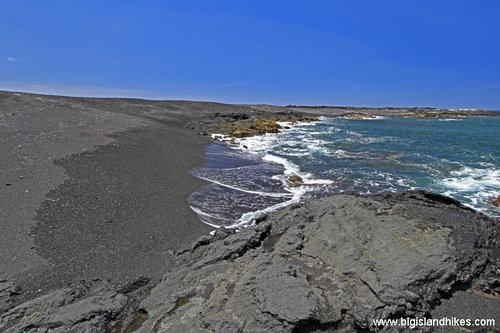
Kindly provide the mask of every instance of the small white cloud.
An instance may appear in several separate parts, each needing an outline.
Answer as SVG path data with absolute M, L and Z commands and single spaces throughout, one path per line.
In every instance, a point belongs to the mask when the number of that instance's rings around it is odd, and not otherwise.
M 12 62 L 16 62 L 19 60 L 17 59 L 12 57 L 8 57 L 7 56 L 6 61 Z

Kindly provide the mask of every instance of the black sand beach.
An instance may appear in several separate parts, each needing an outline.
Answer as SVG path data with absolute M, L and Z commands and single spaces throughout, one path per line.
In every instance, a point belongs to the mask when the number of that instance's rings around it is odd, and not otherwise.
M 43 272 L 44 279 L 34 276 L 35 289 L 45 289 L 47 283 L 54 287 L 63 282 L 98 279 L 107 279 L 121 283 L 139 276 L 159 278 L 169 264 L 169 254 L 181 247 L 186 246 L 200 236 L 213 229 L 199 222 L 195 213 L 190 210 L 187 204 L 189 195 L 205 183 L 189 175 L 188 170 L 204 162 L 203 150 L 207 140 L 160 127 L 151 127 L 124 132 L 111 136 L 117 141 L 112 144 L 100 147 L 93 151 L 83 153 L 58 161 L 69 178 L 56 189 L 50 191 L 46 201 L 39 207 L 36 218 L 37 224 L 33 229 L 37 252 L 52 264 L 49 272 Z
M 204 134 L 221 121 L 233 122 L 250 116 L 283 115 L 410 115 L 461 114 L 447 110 L 427 109 L 374 109 L 279 107 L 264 105 L 233 105 L 204 102 L 172 101 L 152 101 L 129 99 L 77 98 L 8 92 L 0 92 L 0 297 L 0 310 L 13 312 L 14 306 L 42 295 L 58 299 L 53 292 L 68 286 L 77 286 L 82 281 L 99 284 L 103 280 L 107 293 L 89 288 L 75 296 L 75 302 L 101 296 L 105 301 L 96 301 L 91 304 L 103 304 L 112 299 L 108 308 L 104 305 L 98 311 L 91 307 L 71 316 L 86 318 L 88 312 L 100 320 L 94 327 L 107 327 L 136 319 L 124 319 L 137 309 L 142 298 L 128 294 L 147 285 L 146 289 L 156 286 L 163 275 L 176 266 L 189 271 L 190 252 L 204 260 L 213 257 L 226 265 L 240 257 L 251 262 L 254 255 L 268 256 L 261 244 L 270 231 L 259 231 L 257 239 L 218 234 L 212 241 L 208 234 L 214 229 L 200 222 L 196 214 L 188 206 L 188 196 L 207 183 L 190 175 L 188 171 L 205 164 L 205 148 L 212 141 Z M 484 221 L 485 226 L 475 239 L 466 229 L 463 233 L 483 246 L 478 253 L 481 263 L 466 263 L 467 281 L 482 270 L 495 243 L 488 239 L 492 227 Z M 291 331 L 296 327 L 322 328 L 318 318 L 303 318 L 299 316 L 283 326 Z M 186 291 L 187 295 L 173 294 L 172 309 L 165 307 L 165 313 L 171 313 L 200 290 Z M 235 244 L 247 244 L 228 255 L 215 255 L 208 250 L 223 251 L 229 237 L 235 238 Z M 14 331 L 27 310 L 13 322 L 11 313 L 0 326 Z M 183 256 L 174 255 L 175 251 L 190 247 L 199 237 L 206 237 Z M 447 207 L 450 203 L 435 201 L 420 198 L 426 205 Z M 464 297 L 471 300 L 470 306 L 490 306 L 491 298 L 484 302 Z M 338 323 L 342 321 L 347 310 L 338 308 Z M 449 315 L 452 308 L 441 307 L 436 313 Z M 459 207 L 450 214 L 471 214 Z M 457 267 L 450 279 L 462 274 Z M 327 329 L 339 328 L 336 320 Z M 486 111 L 477 111 L 477 115 L 492 115 Z M 287 229 L 292 238 L 300 234 Z M 447 286 L 454 284 L 447 280 L 439 282 Z M 304 217 L 316 214 L 302 211 Z M 150 318 L 150 327 L 156 327 L 154 320 Z M 275 236 L 280 238 L 282 231 L 277 230 Z M 69 325 L 77 331 L 83 327 Z M 298 214 L 291 208 L 287 214 Z M 436 281 L 429 278 L 434 289 Z M 40 312 L 37 304 L 30 306 Z M 416 306 L 411 310 L 420 313 Z M 483 217 L 474 215 L 481 222 Z M 215 327 L 224 328 L 219 322 Z
M 204 108 L 214 108 L 214 103 L 196 103 L 185 111 L 173 103 L 164 103 L 128 100 L 84 99 L 2 92 L 0 98 L 2 115 L 1 148 L 1 168 L 2 188 L 0 201 L 2 208 L 0 259 L 0 270 L 22 286 L 24 296 L 29 298 L 33 292 L 44 292 L 73 282 L 92 279 L 109 279 L 119 283 L 140 275 L 158 279 L 165 268 L 170 252 L 186 245 L 213 229 L 198 221 L 196 214 L 189 209 L 186 198 L 197 188 L 204 185 L 203 181 L 189 175 L 189 170 L 203 164 L 205 160 L 204 149 L 210 140 L 184 128 L 188 120 L 196 118 Z

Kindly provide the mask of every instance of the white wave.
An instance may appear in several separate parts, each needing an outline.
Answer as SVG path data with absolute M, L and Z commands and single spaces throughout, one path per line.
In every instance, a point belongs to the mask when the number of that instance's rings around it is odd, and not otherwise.
M 344 159 L 352 159 L 369 158 L 369 156 L 368 155 L 364 153 L 348 152 L 344 150 L 340 149 L 338 149 L 334 151 L 330 151 L 328 155 L 330 155 L 337 158 Z
M 245 148 L 242 146 L 246 146 L 248 151 L 252 153 L 262 153 L 260 152 L 271 150 L 274 146 L 282 144 L 282 138 L 277 134 L 281 133 L 266 133 L 266 134 L 258 136 L 249 137 L 244 139 L 243 141 L 239 141 L 240 145 L 240 149 Z
M 487 162 L 479 162 L 478 164 L 486 168 L 495 168 L 495 165 L 493 163 Z M 492 156 L 485 156 L 487 157 L 486 158 L 490 157 Z M 483 157 L 481 158 L 485 158 L 485 157 Z
M 492 198 L 496 198 L 500 193 L 500 169 L 490 168 L 477 168 L 465 167 L 460 170 L 451 172 L 451 177 L 441 180 L 440 184 L 446 188 L 445 195 L 454 196 L 460 195 L 468 199 L 470 203 L 464 202 L 473 208 L 483 211 L 486 209 L 481 202 L 485 202 Z
M 290 197 L 291 195 L 287 193 L 276 193 L 268 192 L 256 191 L 244 189 L 231 185 L 227 184 L 211 179 L 203 177 L 204 176 L 197 175 L 196 177 L 200 179 L 205 180 L 214 184 L 215 184 L 228 188 L 242 192 L 243 192 L 251 194 L 255 194 L 264 196 L 275 197 Z
M 452 177 L 443 180 L 443 183 L 449 186 L 456 189 L 468 190 L 472 190 L 477 189 L 483 187 L 494 187 L 500 189 L 500 169 L 490 168 L 477 168 L 465 167 L 460 170 L 452 171 L 451 173 Z
M 392 137 L 386 136 L 382 136 L 384 137 L 368 137 L 360 138 L 358 142 L 366 144 L 383 142 L 392 141 L 397 141 L 397 139 Z
M 444 192 L 443 191 L 442 195 L 450 197 L 453 197 L 454 193 L 455 194 L 457 193 L 454 191 L 449 190 Z
M 285 169 L 284 174 L 286 175 L 297 174 L 301 173 L 299 167 L 295 164 L 291 162 L 284 158 L 274 155 L 270 154 L 266 154 L 263 158 L 263 160 L 274 163 L 281 164 Z
M 403 187 L 411 188 L 412 187 L 409 183 L 408 180 L 402 178 L 395 180 L 396 184 L 397 184 Z
M 307 185 L 329 185 L 335 183 L 331 180 L 327 179 L 318 179 L 306 177 L 304 177 L 304 184 Z
M 461 121 L 464 119 L 456 119 L 446 118 L 444 119 L 438 119 L 438 121 L 443 121 L 447 122 L 452 121 Z
M 308 141 L 309 143 L 314 145 L 319 146 L 326 144 L 327 144 L 330 142 L 325 140 L 319 139 L 309 139 Z
M 254 221 L 259 217 L 266 214 L 273 212 L 297 202 L 299 202 L 301 197 L 300 195 L 294 195 L 290 200 L 273 205 L 260 210 L 245 213 L 241 215 L 241 217 L 232 224 L 226 225 L 219 225 L 209 222 L 201 217 L 206 217 L 212 219 L 217 219 L 211 215 L 206 213 L 201 210 L 194 207 L 190 206 L 191 209 L 198 214 L 201 218 L 202 222 L 215 228 L 221 228 L 221 227 L 233 229 L 237 229 L 246 228 L 254 225 Z
M 329 185 L 333 183 L 333 181 L 328 179 L 319 179 L 315 178 L 309 173 L 305 173 L 300 170 L 299 166 L 284 158 L 272 154 L 268 154 L 263 157 L 263 160 L 270 162 L 279 164 L 283 166 L 285 170 L 283 176 L 278 175 L 273 177 L 281 180 L 286 190 L 290 192 L 294 193 L 298 195 L 302 195 L 309 190 L 306 186 L 293 187 L 289 187 L 287 183 L 288 176 L 297 175 L 301 177 L 304 185 Z
M 275 122 L 283 128 L 281 130 L 290 130 L 291 127 L 295 125 L 295 124 L 291 122 L 281 121 L 279 121 Z M 288 128 L 284 128 L 285 127 L 290 127 Z
M 199 209 L 192 206 L 190 206 L 191 209 L 199 215 L 211 218 L 213 218 L 213 216 L 212 215 L 205 212 Z
M 362 144 L 368 144 L 385 142 L 390 141 L 398 141 L 398 139 L 391 137 L 386 136 L 384 137 L 365 137 L 358 136 L 354 137 L 347 137 L 342 139 L 341 141 L 348 142 L 356 143 L 357 144 L 361 143 Z
M 310 155 L 310 153 L 309 151 L 305 151 L 295 150 L 296 151 L 290 150 L 285 150 L 287 151 L 283 151 L 282 154 L 287 156 L 302 157 Z
M 293 126 L 298 127 L 312 127 L 317 125 L 317 122 L 298 122 L 295 124 L 293 124 Z
M 227 141 L 229 141 L 233 138 L 229 136 L 228 135 L 220 134 L 211 134 L 211 138 L 214 140 Z
M 194 211 L 194 212 L 200 216 L 200 220 L 204 223 L 215 228 L 220 228 L 221 226 L 209 222 L 205 219 L 202 218 L 204 217 L 212 219 L 215 219 L 215 217 L 199 209 L 192 206 L 189 207 Z M 209 233 L 212 234 L 213 234 L 213 232 Z
M 349 135 L 361 137 L 359 136 L 363 136 L 363 134 L 361 133 L 350 130 L 346 130 L 345 133 Z
M 314 152 L 318 152 L 323 154 L 326 155 L 329 153 L 329 149 L 326 148 L 316 144 L 309 144 L 311 145 L 307 145 L 307 147 L 309 150 L 309 154 Z
M 322 131 L 307 131 L 306 133 L 311 136 L 316 135 L 320 135 L 325 133 Z
M 244 227 L 260 216 L 284 207 L 299 201 L 304 194 L 311 190 L 310 186 L 315 185 L 328 185 L 334 182 L 326 179 L 316 179 L 309 173 L 302 172 L 298 166 L 286 158 L 271 154 L 275 147 L 285 145 L 290 147 L 284 148 L 284 156 L 304 156 L 308 155 L 313 151 L 328 152 L 324 146 L 329 143 L 325 140 L 317 139 L 316 136 L 322 133 L 313 128 L 318 122 L 304 123 L 298 123 L 278 122 L 283 127 L 289 128 L 282 128 L 279 133 L 267 133 L 262 135 L 244 138 L 232 138 L 228 136 L 213 134 L 211 138 L 216 138 L 222 141 L 237 143 L 229 146 L 234 149 L 239 149 L 245 152 L 260 155 L 263 161 L 281 165 L 284 169 L 284 174 L 273 176 L 274 179 L 279 179 L 282 183 L 284 188 L 288 193 L 270 193 L 257 191 L 245 190 L 237 187 L 201 177 L 200 178 L 225 187 L 249 193 L 273 197 L 291 197 L 290 200 L 276 204 L 261 210 L 245 213 L 234 224 L 224 227 L 233 228 L 240 228 Z M 289 187 L 287 181 L 290 175 L 297 175 L 302 178 L 304 185 L 297 187 Z
M 295 195 L 292 199 L 287 201 L 276 204 L 272 206 L 267 207 L 264 209 L 246 213 L 242 214 L 237 223 L 229 227 L 234 228 L 247 227 L 253 225 L 253 222 L 259 217 L 264 215 L 278 210 L 300 201 L 302 195 Z

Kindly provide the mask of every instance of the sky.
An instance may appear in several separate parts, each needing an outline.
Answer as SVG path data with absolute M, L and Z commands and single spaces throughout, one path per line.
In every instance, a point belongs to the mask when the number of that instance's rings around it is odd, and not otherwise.
M 0 90 L 23 91 L 74 96 L 97 96 L 200 100 L 234 103 L 262 103 L 288 105 L 415 106 L 500 109 L 500 0 L 430 0 L 272 1 L 220 1 L 216 0 L 204 1 L 91 1 L 46 1 L 0 0 Z

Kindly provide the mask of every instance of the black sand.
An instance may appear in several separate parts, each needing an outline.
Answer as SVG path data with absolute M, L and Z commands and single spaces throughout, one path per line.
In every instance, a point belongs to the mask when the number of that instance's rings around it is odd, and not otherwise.
M 212 228 L 201 223 L 187 204 L 187 197 L 205 183 L 187 173 L 192 169 L 205 163 L 205 147 L 211 141 L 185 128 L 187 122 L 216 107 L 223 110 L 229 107 L 215 103 L 164 102 L 118 99 L 89 99 L 0 92 L 0 177 L 1 181 L 0 202 L 0 272 L 21 286 L 23 298 L 30 298 L 33 293 L 43 293 L 79 280 L 108 279 L 118 283 L 141 276 L 159 278 L 169 266 L 169 252 L 185 247 L 200 236 L 208 233 Z
M 40 207 L 36 216 L 37 224 L 33 229 L 37 252 L 53 264 L 43 279 L 35 279 L 27 282 L 36 289 L 56 286 L 63 282 L 98 279 L 109 279 L 120 283 L 142 275 L 158 279 L 169 265 L 169 253 L 189 244 L 201 235 L 210 232 L 212 228 L 201 223 L 188 205 L 188 196 L 206 183 L 189 175 L 188 170 L 204 163 L 204 148 L 207 140 L 158 127 L 135 130 L 115 135 L 116 143 L 58 161 L 64 168 L 69 179 L 48 194 L 48 199 Z

